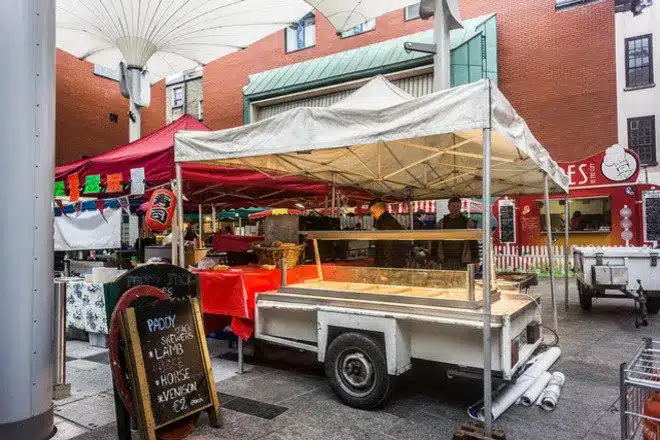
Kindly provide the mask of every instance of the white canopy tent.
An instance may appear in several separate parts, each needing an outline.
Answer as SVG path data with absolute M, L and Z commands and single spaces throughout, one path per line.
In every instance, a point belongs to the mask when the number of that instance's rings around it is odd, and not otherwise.
M 175 137 L 175 158 L 176 162 L 203 162 L 257 170 L 277 181 L 279 177 L 292 175 L 360 188 L 380 197 L 404 200 L 410 198 L 417 200 L 445 198 L 453 196 L 482 196 L 483 129 L 492 128 L 492 195 L 533 194 L 543 192 L 543 173 L 547 174 L 555 190 L 568 191 L 569 179 L 532 134 L 526 124 L 498 89 L 490 81 L 485 80 L 415 98 L 378 76 L 344 100 L 329 108 L 296 108 L 253 124 L 214 132 L 179 132 Z
M 490 195 L 537 194 L 544 191 L 547 206 L 551 189 L 568 192 L 569 178 L 532 134 L 527 125 L 500 91 L 487 79 L 417 98 L 409 95 L 379 76 L 341 102 L 330 108 L 296 108 L 250 125 L 213 132 L 180 132 L 175 135 L 175 160 L 180 189 L 181 163 L 197 162 L 257 170 L 277 182 L 278 177 L 293 175 L 363 189 L 376 196 L 391 199 L 438 199 L 453 196 L 482 196 L 484 211 L 490 211 Z M 490 431 L 492 402 L 491 351 L 491 307 L 489 295 L 484 295 L 483 315 L 484 367 L 484 398 L 486 431 Z M 490 216 L 485 215 L 482 226 L 483 254 L 483 285 L 488 286 L 492 281 Z M 551 293 L 555 331 L 557 326 L 552 260 L 550 259 Z M 182 202 L 179 196 L 178 215 L 182 216 Z M 550 232 L 550 217 L 547 209 L 546 226 Z M 552 238 L 548 233 L 549 249 Z

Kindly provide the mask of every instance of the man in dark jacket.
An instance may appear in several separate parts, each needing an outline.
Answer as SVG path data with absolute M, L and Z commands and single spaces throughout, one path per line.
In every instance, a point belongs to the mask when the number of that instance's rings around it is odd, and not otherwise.
M 376 267 L 401 268 L 405 267 L 407 256 L 407 249 L 404 242 L 391 240 L 378 240 L 376 243 Z M 395 218 L 391 214 L 387 212 L 385 203 L 382 200 L 376 199 L 370 203 L 369 207 L 371 216 L 374 220 L 374 227 L 378 230 L 402 230 L 404 229 Z
M 477 263 L 479 260 L 478 242 L 473 240 L 465 241 L 447 240 L 443 240 L 438 243 L 437 255 L 443 269 L 454 270 L 465 270 L 468 264 Z M 438 225 L 439 229 L 471 229 L 475 228 L 475 222 L 461 214 L 461 200 L 455 196 L 449 200 L 448 205 L 449 213 L 442 218 Z

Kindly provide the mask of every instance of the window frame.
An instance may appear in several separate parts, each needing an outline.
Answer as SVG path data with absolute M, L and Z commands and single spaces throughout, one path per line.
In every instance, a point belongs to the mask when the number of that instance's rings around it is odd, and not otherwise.
M 172 109 L 176 108 L 183 107 L 183 100 L 185 99 L 183 91 L 183 86 L 177 86 L 172 88 Z M 181 101 L 178 105 L 177 103 L 177 91 L 180 91 L 181 95 L 180 100 Z
M 411 21 L 416 20 L 421 18 L 419 10 L 420 5 L 421 4 L 418 3 L 410 5 L 404 7 L 403 9 L 404 21 Z M 410 7 L 414 7 L 416 6 L 417 8 L 417 15 L 415 16 L 408 16 L 408 12 Z
M 653 34 L 651 33 L 632 37 L 629 37 L 624 40 L 624 55 L 626 82 L 626 90 L 632 90 L 642 88 L 650 87 L 654 86 L 653 57 Z M 631 85 L 630 78 L 629 56 L 630 52 L 629 45 L 630 41 L 640 40 L 645 38 L 648 39 L 649 55 L 649 79 L 648 83 L 641 85 Z M 640 67 L 634 67 L 631 69 L 637 69 Z
M 314 44 L 308 45 L 310 46 L 305 46 L 301 48 L 289 49 L 288 44 L 288 32 L 291 28 L 291 26 L 284 28 L 284 46 L 285 54 L 294 53 L 303 50 L 311 48 L 316 46 L 316 16 L 312 11 L 300 19 L 295 25 L 299 26 L 301 21 L 306 20 L 312 18 L 314 19 L 313 27 L 315 36 L 314 37 Z M 303 41 L 307 40 L 304 35 L 304 30 L 306 26 L 303 23 Z
M 643 167 L 652 167 L 658 165 L 657 155 L 656 132 L 656 124 L 655 115 L 648 115 L 644 116 L 628 118 L 626 122 L 627 135 L 628 139 L 628 148 L 636 152 L 640 158 L 640 165 Z M 651 138 L 652 162 L 644 163 L 643 159 L 639 154 L 636 149 L 632 144 L 631 139 L 631 122 L 638 122 L 641 120 L 651 120 Z
M 358 25 L 353 28 L 347 30 L 340 33 L 340 38 L 343 39 L 361 35 L 374 31 L 376 28 L 376 20 L 377 19 L 373 18 L 365 22 Z M 349 35 L 347 33 L 355 30 L 358 26 L 362 26 L 365 25 L 371 22 L 373 22 L 373 26 L 371 29 L 360 31 L 362 32 L 357 33 L 353 33 Z

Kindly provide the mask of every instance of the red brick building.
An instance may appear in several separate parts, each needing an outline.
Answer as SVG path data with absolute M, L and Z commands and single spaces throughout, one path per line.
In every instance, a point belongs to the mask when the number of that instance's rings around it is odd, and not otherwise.
M 93 156 L 128 142 L 128 101 L 121 96 L 117 82 L 94 73 L 94 65 L 80 60 L 65 52 L 57 49 L 56 60 L 56 164 L 59 165 L 80 159 L 84 156 Z M 142 112 L 142 135 L 146 135 L 165 125 L 165 88 L 164 80 L 152 85 L 151 106 Z
M 558 160 L 575 160 L 598 152 L 617 141 L 616 98 L 616 75 L 614 53 L 614 0 L 589 1 L 583 0 L 531 0 L 525 2 L 460 0 L 461 15 L 464 20 L 496 13 L 497 70 L 494 74 L 500 88 L 525 119 L 540 140 Z M 250 75 L 292 64 L 299 63 L 431 29 L 433 21 L 405 20 L 403 11 L 399 10 L 377 18 L 374 30 L 342 39 L 319 13 L 315 18 L 315 45 L 288 54 L 285 45 L 285 30 L 270 36 L 249 47 L 207 65 L 204 70 L 204 122 L 215 130 L 240 125 L 251 118 L 243 88 L 248 84 Z M 360 74 L 367 75 L 370 69 L 363 69 Z

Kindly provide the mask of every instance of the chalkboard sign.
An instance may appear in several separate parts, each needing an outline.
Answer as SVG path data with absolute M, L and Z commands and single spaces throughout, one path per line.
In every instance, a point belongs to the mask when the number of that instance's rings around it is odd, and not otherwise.
M 141 285 L 148 285 L 160 288 L 174 298 L 181 298 L 194 297 L 198 296 L 199 288 L 199 276 L 178 266 L 167 264 L 148 264 L 138 267 L 127 272 L 115 281 L 121 293 L 133 287 Z
M 499 239 L 500 243 L 511 243 L 516 241 L 515 236 L 515 202 L 512 200 L 500 200 L 498 204 L 499 206 Z
M 643 194 L 643 211 L 644 233 L 644 242 L 651 242 L 660 241 L 660 191 L 645 191 Z
M 219 405 L 212 374 L 203 328 L 201 313 L 197 298 L 160 301 L 122 311 L 122 334 L 129 348 L 129 368 L 140 430 L 145 439 L 155 439 L 155 430 L 203 410 L 208 410 L 212 426 L 220 426 Z

